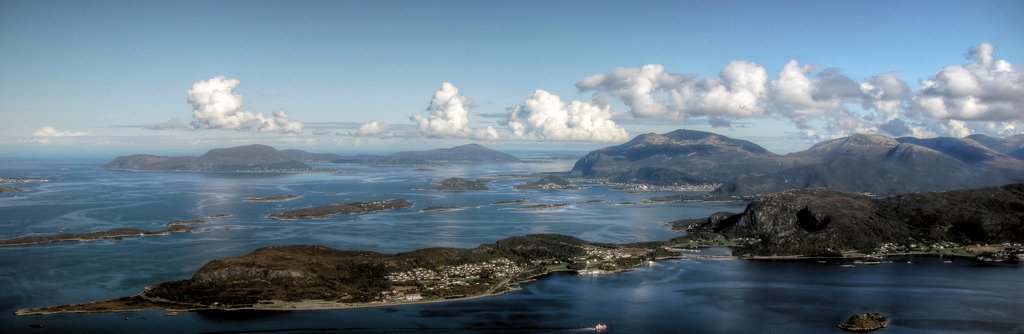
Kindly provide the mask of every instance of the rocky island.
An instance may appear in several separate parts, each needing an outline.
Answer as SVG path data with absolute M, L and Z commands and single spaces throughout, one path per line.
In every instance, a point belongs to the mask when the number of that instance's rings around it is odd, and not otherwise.
M 393 305 L 409 303 L 450 300 L 503 293 L 515 289 L 518 284 L 553 272 L 566 271 L 587 271 L 614 272 L 632 269 L 648 261 L 676 257 L 677 253 L 664 248 L 660 243 L 646 243 L 617 245 L 592 243 L 565 235 L 544 234 L 507 238 L 471 249 L 451 248 L 430 248 L 395 254 L 386 254 L 363 251 L 343 251 L 315 245 L 297 245 L 260 248 L 246 255 L 208 262 L 189 279 L 161 283 L 148 288 L 137 295 L 90 303 L 17 310 L 18 315 L 76 312 L 118 312 L 157 308 L 172 310 L 213 310 L 256 309 L 277 310 L 328 309 Z
M 248 196 L 244 199 L 251 202 L 271 202 L 284 201 L 288 201 L 296 199 L 300 197 L 298 194 L 287 194 L 289 195 L 267 196 L 263 197 L 257 196 Z
M 858 332 L 868 332 L 873 331 L 887 327 L 891 321 L 885 315 L 874 312 L 869 312 L 867 313 L 863 313 L 852 316 L 845 322 L 837 323 L 836 326 L 847 331 Z
M 491 189 L 487 185 L 488 180 L 473 180 L 462 178 L 449 178 L 438 182 L 427 188 L 419 188 L 416 190 L 428 190 L 451 191 L 483 191 Z
M 552 190 L 565 190 L 580 189 L 581 187 L 573 185 L 564 178 L 552 175 L 548 175 L 534 182 L 516 185 L 514 187 L 521 190 L 533 189 Z
M 48 182 L 48 179 L 36 178 L 16 178 L 0 177 L 0 183 L 37 183 Z
M 542 204 L 530 205 L 522 206 L 515 209 L 517 210 L 528 211 L 551 210 L 566 208 L 569 204 L 561 203 L 555 204 Z
M 72 233 L 37 236 L 27 236 L 8 239 L 0 240 L 0 247 L 9 247 L 35 245 L 50 243 L 75 241 L 76 242 L 85 242 L 103 240 L 109 239 L 118 240 L 129 237 L 146 237 L 161 236 L 176 233 L 181 233 L 192 232 L 196 229 L 190 225 L 204 224 L 207 221 L 199 220 L 194 220 L 190 221 L 173 221 L 166 224 L 167 229 L 156 231 L 149 231 L 131 228 L 120 228 L 102 231 L 79 233 Z
M 22 188 L 6 186 L 0 186 L 0 193 L 9 192 L 22 192 L 23 190 Z
M 271 218 L 282 219 L 300 219 L 323 218 L 341 214 L 356 214 L 392 210 L 411 207 L 413 203 L 405 199 L 391 199 L 387 200 L 370 202 L 357 202 L 330 204 L 316 207 L 297 209 L 271 215 Z

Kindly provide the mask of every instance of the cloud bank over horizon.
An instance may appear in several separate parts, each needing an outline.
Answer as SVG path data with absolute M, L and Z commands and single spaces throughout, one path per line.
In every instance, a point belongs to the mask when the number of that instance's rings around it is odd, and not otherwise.
M 637 68 L 620 68 L 608 73 L 600 73 L 584 78 L 575 85 L 581 91 L 618 99 L 627 107 L 633 117 L 678 120 L 697 117 L 708 117 L 712 126 L 729 126 L 730 120 L 753 119 L 769 117 L 787 119 L 807 136 L 817 138 L 833 138 L 859 133 L 877 133 L 895 136 L 963 136 L 975 133 L 1003 136 L 1022 132 L 1024 126 L 1024 69 L 996 57 L 994 45 L 984 43 L 967 51 L 966 56 L 975 63 L 947 66 L 920 83 L 920 88 L 915 92 L 897 72 L 881 73 L 861 82 L 853 80 L 836 69 L 804 64 L 796 60 L 787 62 L 773 80 L 769 80 L 766 69 L 761 65 L 741 60 L 730 61 L 717 76 L 700 79 L 687 75 L 668 72 L 662 64 L 650 64 Z

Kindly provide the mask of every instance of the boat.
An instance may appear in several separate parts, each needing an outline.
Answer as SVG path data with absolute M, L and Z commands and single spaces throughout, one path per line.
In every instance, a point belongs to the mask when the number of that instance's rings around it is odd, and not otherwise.
M 608 327 L 607 325 L 602 323 L 598 323 L 598 324 L 594 326 L 594 330 L 598 332 L 602 332 L 606 331 Z

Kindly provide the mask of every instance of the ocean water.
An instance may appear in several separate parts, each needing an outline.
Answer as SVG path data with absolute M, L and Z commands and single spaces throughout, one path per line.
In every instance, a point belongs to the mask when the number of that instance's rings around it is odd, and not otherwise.
M 673 193 L 630 193 L 597 185 L 585 189 L 561 191 L 516 191 L 512 185 L 533 180 L 501 179 L 491 183 L 491 192 L 444 192 L 415 190 L 447 177 L 482 177 L 569 169 L 575 160 L 538 156 L 537 162 L 512 164 L 451 165 L 424 172 L 411 167 L 328 166 L 345 174 L 250 175 L 107 171 L 97 167 L 105 158 L 67 160 L 5 159 L 0 166 L 0 176 L 48 178 L 51 182 L 19 185 L 27 192 L 0 194 L 0 239 L 37 234 L 88 232 L 123 227 L 159 230 L 169 221 L 229 215 L 202 226 L 197 233 L 107 241 L 0 248 L 0 332 L 362 332 L 580 332 L 600 322 L 619 333 L 692 332 L 835 332 L 832 324 L 861 311 L 882 311 L 894 320 L 887 333 L 971 332 L 1024 332 L 1024 269 L 1017 267 L 979 268 L 960 259 L 948 264 L 934 259 L 848 268 L 815 263 L 685 260 L 666 261 L 630 272 L 596 277 L 556 274 L 522 286 L 522 290 L 503 295 L 465 301 L 347 310 L 298 312 L 202 312 L 167 315 L 160 311 L 15 317 L 12 312 L 19 308 L 84 302 L 135 294 L 154 283 L 187 278 L 208 260 L 244 254 L 263 246 L 304 243 L 391 253 L 436 246 L 473 247 L 510 236 L 537 233 L 561 233 L 596 242 L 629 242 L 667 239 L 680 235 L 664 226 L 667 221 L 705 216 L 716 211 L 741 211 L 746 203 L 677 203 L 658 205 L 609 205 Z M 413 208 L 378 213 L 311 220 L 273 220 L 268 215 L 289 209 L 341 202 L 378 200 L 403 197 L 416 203 Z M 570 203 L 564 210 L 520 211 L 513 206 L 494 206 L 493 202 L 525 198 L 532 204 Z M 294 201 L 252 203 L 245 196 L 301 195 Z M 424 207 L 453 205 L 467 208 L 452 212 L 419 212 Z M 587 205 L 575 204 L 596 198 L 608 203 Z M 34 322 L 46 325 L 42 330 L 28 327 Z

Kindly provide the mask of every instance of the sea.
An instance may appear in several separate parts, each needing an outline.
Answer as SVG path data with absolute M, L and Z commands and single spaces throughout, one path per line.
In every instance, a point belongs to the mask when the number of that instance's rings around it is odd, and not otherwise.
M 1024 333 L 1024 267 L 981 267 L 966 259 L 915 257 L 874 265 L 843 266 L 835 263 L 684 259 L 662 261 L 624 273 L 594 276 L 557 273 L 522 285 L 519 290 L 501 295 L 468 300 L 401 306 L 322 311 L 262 312 L 249 311 L 168 313 L 162 310 L 110 313 L 15 316 L 15 309 L 85 302 L 138 294 L 146 287 L 163 281 L 187 279 L 207 261 L 246 254 L 260 247 L 290 244 L 317 244 L 342 249 L 394 253 L 429 247 L 472 247 L 512 236 L 540 233 L 566 234 L 594 242 L 621 243 L 669 239 L 682 235 L 667 228 L 666 222 L 724 211 L 740 212 L 747 202 L 687 202 L 643 205 L 644 199 L 678 192 L 633 192 L 599 184 L 576 190 L 516 190 L 513 185 L 534 180 L 513 175 L 568 170 L 576 160 L 543 152 L 523 153 L 530 162 L 503 164 L 450 164 L 423 169 L 412 166 L 317 165 L 337 173 L 267 174 L 229 174 L 109 171 L 98 167 L 113 157 L 41 158 L 0 158 L 0 177 L 48 178 L 49 182 L 14 184 L 26 191 L 0 194 L 0 238 L 107 230 L 125 227 L 159 231 L 171 220 L 209 219 L 194 233 L 90 242 L 72 242 L 0 248 L 0 333 L 465 333 L 486 332 L 571 333 L 592 331 L 597 323 L 607 324 L 607 333 L 818 333 L 841 332 L 834 324 L 860 312 L 875 311 L 888 315 L 893 321 L 883 333 Z M 275 220 L 269 215 L 291 209 L 345 202 L 406 198 L 416 204 L 410 209 L 309 220 Z M 416 190 L 448 177 L 495 178 L 488 192 L 453 192 Z M 529 204 L 569 204 L 559 210 L 525 211 L 492 203 L 526 198 Z M 280 202 L 249 202 L 245 197 L 299 194 L 299 199 Z M 460 206 L 458 211 L 420 212 L 431 206 Z M 706 249 L 703 254 L 728 254 L 728 249 Z M 591 200 L 605 200 L 600 204 L 579 204 Z

